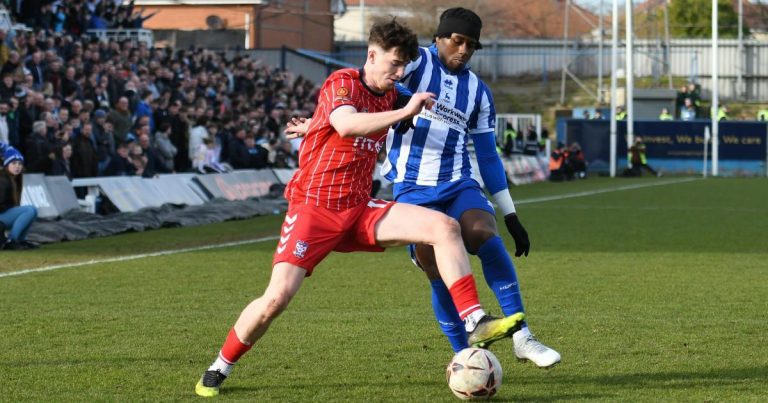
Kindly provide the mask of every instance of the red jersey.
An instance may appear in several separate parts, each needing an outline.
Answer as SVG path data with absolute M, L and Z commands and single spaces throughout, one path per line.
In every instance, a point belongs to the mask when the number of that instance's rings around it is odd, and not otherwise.
M 386 137 L 387 129 L 362 137 L 341 137 L 331 124 L 329 118 L 332 111 L 341 106 L 348 105 L 352 106 L 359 112 L 375 113 L 393 110 L 398 95 L 395 89 L 382 93 L 378 93 L 369 88 L 362 80 L 362 71 L 351 69 L 342 69 L 331 74 L 322 86 L 319 96 L 317 108 L 299 151 L 299 168 L 287 186 L 285 194 L 290 203 L 303 203 L 335 210 L 349 209 L 369 200 L 372 184 L 372 174 L 378 154 Z

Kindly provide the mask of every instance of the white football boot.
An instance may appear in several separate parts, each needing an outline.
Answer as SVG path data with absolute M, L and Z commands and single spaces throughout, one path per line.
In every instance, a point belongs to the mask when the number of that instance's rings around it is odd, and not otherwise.
M 513 339 L 514 350 L 516 358 L 521 361 L 531 361 L 540 368 L 551 368 L 562 360 L 559 353 L 543 344 L 537 340 L 527 327 L 523 327 L 522 329 L 514 333 L 512 337 Z

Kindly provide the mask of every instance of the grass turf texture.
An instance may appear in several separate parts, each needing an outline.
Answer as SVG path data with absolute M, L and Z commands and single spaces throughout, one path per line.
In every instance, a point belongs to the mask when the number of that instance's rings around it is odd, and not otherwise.
M 765 208 L 768 192 L 765 179 L 712 179 L 611 192 L 556 201 L 524 202 L 536 198 L 676 180 L 641 178 L 536 184 L 512 189 L 522 219 L 531 236 L 533 247 L 529 258 L 515 260 L 532 329 L 542 341 L 561 351 L 564 362 L 550 371 L 515 362 L 510 342 L 501 341 L 492 347 L 504 367 L 504 382 L 496 401 L 765 401 L 768 373 L 765 298 L 768 293 L 768 215 Z M 194 384 L 215 355 L 240 310 L 266 286 L 275 240 L 261 243 L 1 278 L 0 361 L 4 367 L 0 401 L 158 401 L 194 399 Z M 428 284 L 401 248 L 380 254 L 332 254 L 305 283 L 295 300 L 256 347 L 241 361 L 224 387 L 221 400 L 268 401 L 456 401 L 445 384 L 444 367 L 453 355 L 432 317 Z M 0 271 L 6 272 L 63 263 L 234 241 L 278 234 L 281 217 L 264 217 L 201 227 L 163 230 L 45 246 L 38 251 L 0 252 Z M 473 259 L 482 299 L 489 310 L 498 312 L 490 292 L 484 285 L 477 260 Z

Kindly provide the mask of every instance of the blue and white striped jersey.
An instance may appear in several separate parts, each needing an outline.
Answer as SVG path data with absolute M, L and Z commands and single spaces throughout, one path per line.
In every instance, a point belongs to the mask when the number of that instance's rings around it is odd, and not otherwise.
M 471 168 L 467 145 L 470 135 L 493 132 L 495 128 L 495 110 L 491 93 L 485 84 L 467 67 L 457 74 L 452 74 L 444 67 L 439 59 L 435 44 L 427 48 L 419 48 L 420 56 L 406 67 L 403 85 L 413 92 L 431 92 L 437 95 L 436 103 L 431 110 L 424 110 L 414 118 L 415 127 L 402 134 L 390 129 L 386 141 L 387 159 L 382 167 L 381 174 L 394 183 L 434 186 L 441 183 L 453 182 L 462 178 L 471 178 Z

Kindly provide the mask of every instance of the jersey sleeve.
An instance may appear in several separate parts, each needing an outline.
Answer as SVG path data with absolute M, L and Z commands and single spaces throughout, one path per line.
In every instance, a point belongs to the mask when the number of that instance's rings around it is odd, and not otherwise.
M 356 100 L 359 95 L 358 92 L 354 77 L 348 74 L 340 73 L 342 74 L 335 74 L 328 79 L 324 85 L 323 92 L 323 99 L 330 103 L 330 112 L 338 108 L 338 107 L 348 105 L 357 108 Z
M 477 103 L 477 107 L 471 117 L 468 126 L 468 131 L 470 135 L 489 132 L 495 132 L 495 124 L 496 120 L 494 103 L 490 91 L 485 84 L 481 82 L 477 89 L 477 93 L 475 98 Z

